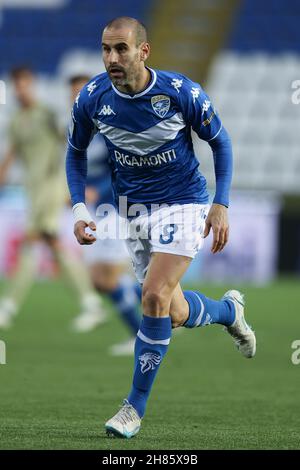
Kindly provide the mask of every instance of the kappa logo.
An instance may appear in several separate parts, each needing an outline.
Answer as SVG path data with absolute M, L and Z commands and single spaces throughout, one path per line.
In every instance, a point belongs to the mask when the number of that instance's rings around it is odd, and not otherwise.
M 202 115 L 206 112 L 207 112 L 210 106 L 211 106 L 211 102 L 209 100 L 205 100 L 202 106 Z
M 90 96 L 97 86 L 96 83 L 96 81 L 94 81 L 90 83 L 87 87 L 88 93 L 89 91 L 89 96 Z
M 177 91 L 179 94 L 183 81 L 183 79 L 178 79 L 174 78 L 171 83 L 171 84 Z
M 191 89 L 191 93 L 193 97 L 193 103 L 195 103 L 195 100 L 199 97 L 200 93 L 200 88 L 192 87 Z
M 211 315 L 210 317 L 209 313 L 207 313 L 206 316 L 205 320 L 201 326 L 205 326 L 211 324 L 212 320 Z
M 158 354 L 153 353 L 149 352 L 147 352 L 140 356 L 139 355 L 139 359 L 141 367 L 141 371 L 143 374 L 151 370 L 153 370 L 160 364 L 162 357 Z
M 116 115 L 116 114 L 113 110 L 110 105 L 103 105 L 102 109 L 101 110 L 98 114 L 99 115 L 105 115 L 103 116 L 112 115 L 110 114 Z
M 162 118 L 166 115 L 170 108 L 170 99 L 168 96 L 164 95 L 157 95 L 151 98 L 151 104 L 154 111 L 158 116 Z

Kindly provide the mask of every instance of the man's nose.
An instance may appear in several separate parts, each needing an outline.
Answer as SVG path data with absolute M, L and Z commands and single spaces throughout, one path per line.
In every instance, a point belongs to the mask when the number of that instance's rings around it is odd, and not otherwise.
M 118 62 L 118 55 L 116 51 L 113 50 L 110 52 L 109 59 L 110 64 L 117 64 Z

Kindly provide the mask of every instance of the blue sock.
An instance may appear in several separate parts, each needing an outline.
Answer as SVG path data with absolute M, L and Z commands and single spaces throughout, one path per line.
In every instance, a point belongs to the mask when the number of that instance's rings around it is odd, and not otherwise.
M 141 317 L 139 308 L 140 304 L 140 300 L 137 295 L 136 292 L 135 282 L 129 282 L 121 279 L 119 284 L 117 288 L 109 294 L 111 299 L 115 305 L 119 314 L 123 320 L 130 330 L 133 336 L 135 336 L 139 329 L 141 321 Z
M 233 303 L 227 300 L 216 301 L 207 297 L 203 293 L 192 291 L 184 291 L 184 296 L 189 305 L 189 318 L 183 326 L 188 328 L 192 328 L 216 323 L 229 326 L 235 321 L 235 309 Z
M 137 337 L 135 345 L 135 359 L 134 374 L 132 388 L 128 396 L 128 401 L 137 411 L 140 417 L 144 416 L 147 401 L 154 381 L 161 362 L 167 351 L 171 336 L 171 317 L 166 317 L 158 318 L 143 316 L 142 322 Z

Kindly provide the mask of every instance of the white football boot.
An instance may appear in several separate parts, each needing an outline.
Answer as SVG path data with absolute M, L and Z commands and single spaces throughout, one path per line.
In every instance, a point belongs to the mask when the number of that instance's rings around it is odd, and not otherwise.
M 123 401 L 123 405 L 120 409 L 117 414 L 107 421 L 105 425 L 106 433 L 109 437 L 130 438 L 134 436 L 139 432 L 141 425 L 141 419 L 138 414 L 134 407 L 126 399 Z
M 131 338 L 128 340 L 118 344 L 112 345 L 109 350 L 109 354 L 113 356 L 126 356 L 133 355 L 134 353 L 134 349 L 135 345 L 136 337 L 135 338 Z
M 247 358 L 251 358 L 255 355 L 256 349 L 256 338 L 254 332 L 248 324 L 246 323 L 244 315 L 244 307 L 245 303 L 243 294 L 236 290 L 228 290 L 224 295 L 221 300 L 227 300 L 231 301 L 234 305 L 235 309 L 235 319 L 232 325 L 224 327 L 224 330 L 228 332 L 233 338 L 236 346 L 243 356 Z
M 75 331 L 81 333 L 88 332 L 93 330 L 98 326 L 106 322 L 107 318 L 105 313 L 97 311 L 99 312 L 84 312 L 79 315 L 73 320 L 72 327 L 73 331 Z
M 91 331 L 100 325 L 106 322 L 107 318 L 107 314 L 103 307 L 102 303 L 102 299 L 98 295 L 90 294 L 83 299 L 82 304 L 82 312 L 76 317 L 74 319 L 72 323 L 72 329 L 77 332 L 87 332 Z

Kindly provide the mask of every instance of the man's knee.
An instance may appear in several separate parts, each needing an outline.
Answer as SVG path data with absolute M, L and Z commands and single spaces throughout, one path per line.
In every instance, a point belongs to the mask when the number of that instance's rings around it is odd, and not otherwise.
M 169 292 L 164 292 L 164 290 L 160 288 L 150 286 L 143 288 L 142 299 L 142 304 L 143 310 L 146 315 L 155 316 L 159 316 L 169 314 L 169 308 L 171 295 L 167 293 Z
M 40 236 L 43 241 L 53 250 L 54 255 L 56 255 L 61 252 L 63 251 L 61 243 L 59 239 L 56 235 L 52 235 L 44 233 L 43 232 Z
M 95 277 L 97 278 L 92 278 L 92 282 L 95 289 L 100 293 L 110 294 L 116 290 L 118 286 L 119 285 L 118 280 L 112 279 L 106 279 L 102 277 Z
M 92 265 L 90 270 L 91 276 L 92 281 L 94 286 L 99 292 L 106 293 L 110 293 L 115 290 L 118 286 L 120 281 L 120 274 L 117 270 L 112 267 L 100 264 L 101 263 Z

